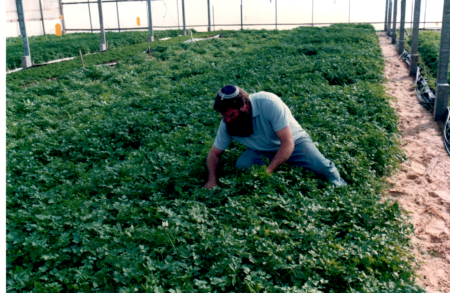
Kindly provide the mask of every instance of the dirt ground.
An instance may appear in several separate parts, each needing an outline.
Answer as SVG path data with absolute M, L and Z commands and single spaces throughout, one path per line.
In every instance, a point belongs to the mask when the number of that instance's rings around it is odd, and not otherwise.
M 421 106 L 413 89 L 414 80 L 409 75 L 409 67 L 399 56 L 394 47 L 384 33 L 379 33 L 380 44 L 385 58 L 385 76 L 387 80 L 387 92 L 396 99 L 390 103 L 396 111 L 399 118 L 398 128 L 401 133 L 402 145 L 408 160 L 402 164 L 396 175 L 387 180 L 392 185 L 388 191 L 390 196 L 395 198 L 409 215 L 414 226 L 415 234 L 412 238 L 413 245 L 412 249 L 417 261 L 418 283 L 424 286 L 428 292 L 441 292 L 450 293 L 450 157 L 445 150 L 442 137 L 443 123 L 433 122 L 432 113 Z

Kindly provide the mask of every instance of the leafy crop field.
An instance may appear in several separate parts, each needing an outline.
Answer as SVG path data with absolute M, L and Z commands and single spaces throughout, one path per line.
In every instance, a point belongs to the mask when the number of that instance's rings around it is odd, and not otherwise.
M 434 31 L 419 31 L 419 36 L 418 51 L 420 55 L 420 62 L 419 67 L 423 68 L 423 74 L 429 82 L 430 86 L 434 89 L 436 88 L 436 84 L 440 46 L 441 35 L 440 32 Z M 411 36 L 407 40 L 408 45 L 411 46 Z M 450 83 L 450 76 L 448 80 Z
M 150 56 L 140 53 L 120 61 L 115 68 L 91 66 L 60 75 L 56 80 L 24 86 L 14 82 L 7 82 L 7 289 L 11 292 L 33 291 L 38 292 L 406 292 L 425 292 L 414 284 L 413 257 L 407 250 L 412 229 L 396 203 L 382 198 L 386 184 L 383 178 L 395 170 L 403 156 L 399 146 L 396 117 L 383 86 L 383 59 L 374 28 L 368 25 L 334 25 L 326 28 L 300 28 L 288 31 L 259 31 L 225 32 L 223 38 L 194 43 L 162 43 L 152 48 Z M 261 167 L 246 172 L 237 170 L 233 166 L 244 148 L 234 143 L 224 154 L 219 188 L 211 190 L 201 189 L 207 176 L 205 162 L 221 117 L 211 109 L 216 90 L 228 83 L 237 84 L 249 92 L 270 91 L 281 97 L 327 158 L 335 162 L 348 186 L 338 189 L 301 168 L 285 166 L 269 177 Z
M 29 37 L 29 41 L 32 61 L 39 64 L 54 60 L 70 57 L 79 56 L 79 49 L 83 54 L 99 52 L 99 46 L 101 42 L 101 35 L 98 33 L 74 33 L 61 36 L 50 35 L 42 36 L 35 36 Z M 149 31 L 129 31 L 127 32 L 107 32 L 105 33 L 109 49 L 119 48 L 135 44 L 146 43 L 148 40 Z M 22 37 L 6 38 L 6 70 L 18 68 L 22 66 L 21 59 L 24 54 L 23 40 Z M 155 31 L 154 33 L 158 38 L 175 37 L 181 34 L 179 30 L 166 30 L 164 31 Z
M 419 66 L 422 70 L 421 69 L 421 74 L 427 79 L 428 83 L 432 89 L 436 90 L 436 85 L 438 66 L 438 62 L 440 47 L 441 36 L 440 32 L 434 31 L 419 31 L 419 41 L 418 45 L 419 59 Z M 411 36 L 407 40 L 408 45 L 411 46 Z M 447 79 L 450 84 L 450 74 Z M 449 105 L 450 107 L 450 100 Z M 410 50 L 410 48 L 407 49 Z
M 10 73 L 6 75 L 6 80 L 9 85 L 13 85 L 14 84 L 24 86 L 42 81 L 52 80 L 63 74 L 80 69 L 82 66 L 81 58 L 79 57 L 74 58 L 74 59 L 67 61 L 48 64 L 44 66 L 39 66 L 23 70 Z M 183 36 L 174 37 L 168 40 L 142 43 L 133 45 L 129 45 L 111 50 L 107 50 L 99 54 L 89 54 L 84 56 L 83 58 L 85 66 L 93 66 L 107 63 L 134 57 L 137 53 L 141 53 L 148 50 L 148 48 L 153 48 L 159 46 L 160 42 L 167 44 L 181 43 L 191 38 L 187 35 Z M 219 32 L 203 32 L 193 34 L 193 38 L 204 38 L 219 34 Z

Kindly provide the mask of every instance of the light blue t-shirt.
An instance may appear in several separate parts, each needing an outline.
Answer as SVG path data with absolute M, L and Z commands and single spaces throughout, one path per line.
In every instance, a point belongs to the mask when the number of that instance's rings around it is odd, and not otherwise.
M 259 151 L 266 151 L 277 152 L 281 143 L 276 133 L 289 125 L 295 142 L 301 138 L 309 136 L 301 127 L 292 115 L 290 110 L 284 102 L 279 97 L 274 94 L 266 92 L 259 92 L 254 94 L 250 95 L 250 101 L 252 110 L 253 134 L 247 137 L 232 136 L 227 133 L 225 120 L 221 122 L 215 139 L 214 146 L 220 150 L 225 150 L 229 145 L 233 139 L 251 149 Z

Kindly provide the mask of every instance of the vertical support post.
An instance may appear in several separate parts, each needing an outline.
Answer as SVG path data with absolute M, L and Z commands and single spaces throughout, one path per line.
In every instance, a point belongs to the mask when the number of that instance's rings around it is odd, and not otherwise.
M 44 17 L 42 7 L 42 2 L 43 1 L 39 0 L 39 3 L 41 15 L 42 26 L 44 35 L 46 35 L 44 21 Z
M 214 11 L 214 6 L 212 6 L 213 20 L 213 28 L 215 32 L 215 19 L 214 14 L 215 16 Z
M 448 72 L 450 53 L 450 0 L 444 0 L 443 19 L 442 24 L 441 37 L 439 57 L 438 64 L 438 73 L 436 85 L 436 98 L 434 106 L 433 115 L 434 121 L 445 121 L 447 114 L 448 99 L 449 95 Z
M 424 23 L 423 29 L 425 29 L 426 23 L 426 14 L 427 4 L 427 0 L 425 0 L 425 5 L 424 9 L 425 7 L 424 14 L 424 22 L 423 25 Z
M 389 0 L 386 0 L 385 18 L 384 31 L 387 33 L 388 16 L 389 4 Z
M 175 0 L 177 1 L 177 16 L 178 30 L 180 30 L 179 19 L 179 5 L 178 4 L 179 0 Z
M 148 12 L 148 22 L 149 28 L 148 26 L 149 34 L 148 41 L 151 42 L 155 41 L 154 40 L 154 37 L 152 21 L 151 3 L 151 0 L 147 0 Z
M 348 20 L 348 24 L 350 24 L 350 19 L 351 5 L 351 0 L 349 0 L 349 11 Z
M 410 69 L 409 76 L 414 77 L 416 77 L 417 73 L 418 61 L 418 40 L 419 34 L 420 16 L 421 0 L 415 0 L 414 15 L 414 20 L 412 36 L 411 50 L 411 54 Z
M 242 0 L 241 1 L 240 9 L 241 23 L 241 32 L 243 29 L 243 9 Z
M 90 1 L 88 0 L 88 7 L 89 15 L 90 23 L 91 33 L 93 33 L 92 20 L 91 16 Z
M 63 7 L 62 0 L 59 0 L 60 8 L 60 18 L 62 21 L 62 33 L 65 34 L 66 34 L 66 29 L 64 16 L 63 11 Z
M 405 32 L 405 26 L 406 8 L 406 0 L 401 0 L 401 11 L 400 30 L 400 35 L 398 51 L 399 54 L 402 54 L 404 50 L 404 44 L 405 40 L 404 36 Z
M 185 7 L 184 0 L 182 0 L 182 9 L 183 25 L 183 35 L 186 35 L 186 27 L 185 12 Z
M 19 24 L 24 46 L 24 56 L 22 56 L 22 65 L 23 69 L 25 69 L 32 66 L 29 44 L 27 35 L 26 30 L 25 20 L 22 2 L 22 0 L 16 0 L 17 11 L 19 20 Z
M 208 12 L 208 31 L 211 31 L 211 25 L 210 10 L 210 0 L 207 0 Z M 241 7 L 242 5 L 242 0 L 241 2 Z
M 393 25 L 392 39 L 391 42 L 393 44 L 395 44 L 397 40 L 396 37 L 397 39 L 396 29 L 397 31 L 397 10 L 398 4 L 397 0 L 394 0 L 394 5 Z
M 414 27 L 413 26 L 413 21 L 414 5 L 414 1 L 411 1 L 411 6 L 412 4 L 411 9 L 411 17 L 410 28 Z
M 392 21 L 391 23 L 392 17 L 392 0 L 389 0 L 389 7 L 388 22 L 388 26 L 387 35 L 390 36 L 391 36 L 391 27 Z
M 314 26 L 314 22 L 313 18 L 314 14 L 314 0 L 312 0 L 312 19 L 311 26 L 313 27 Z
M 277 29 L 277 0 L 275 0 L 275 19 L 276 31 Z
M 99 47 L 100 50 L 98 51 L 102 52 L 106 50 L 107 48 L 105 33 L 103 22 L 102 4 L 102 0 L 98 0 L 99 19 L 101 32 L 101 39 L 102 41 Z
M 118 27 L 119 33 L 120 31 L 120 24 L 119 13 L 118 4 L 118 0 L 116 0 L 116 7 L 117 15 Z

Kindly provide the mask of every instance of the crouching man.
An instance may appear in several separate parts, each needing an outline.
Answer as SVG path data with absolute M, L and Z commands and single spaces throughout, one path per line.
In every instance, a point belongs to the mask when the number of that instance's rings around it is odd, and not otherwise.
M 246 146 L 247 150 L 237 159 L 236 167 L 240 169 L 250 168 L 252 164 L 259 165 L 266 165 L 264 158 L 271 160 L 266 169 L 269 174 L 273 172 L 285 162 L 298 166 L 303 167 L 329 180 L 336 186 L 342 186 L 347 184 L 340 176 L 333 162 L 325 158 L 316 147 L 309 136 L 301 127 L 292 115 L 290 110 L 279 97 L 274 94 L 266 92 L 260 92 L 250 95 L 238 86 L 228 85 L 219 90 L 215 98 L 214 109 L 222 115 L 223 119 L 220 124 L 214 143 L 207 158 L 208 180 L 204 187 L 211 188 L 219 184 L 216 172 L 220 158 L 233 139 Z

